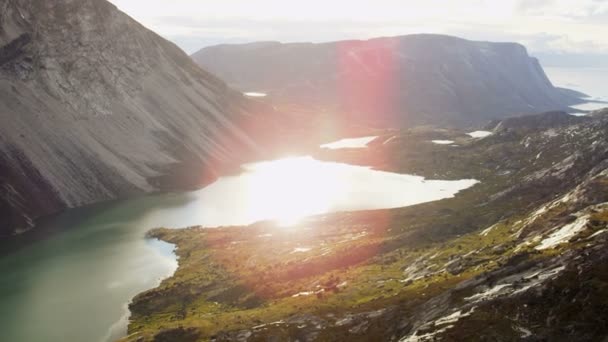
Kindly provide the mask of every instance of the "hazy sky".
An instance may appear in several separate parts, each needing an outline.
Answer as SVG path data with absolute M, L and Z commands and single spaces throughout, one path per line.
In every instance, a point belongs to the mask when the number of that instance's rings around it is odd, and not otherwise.
M 608 54 L 608 0 L 364 0 L 309 0 L 305 1 L 263 0 L 111 0 L 118 7 L 145 25 L 178 44 L 190 54 L 203 46 L 221 43 L 244 42 L 263 40 L 296 41 L 312 41 L 316 42 L 355 38 L 359 39 L 415 33 L 444 33 L 471 39 L 498 41 L 516 41 L 524 44 L 534 53 L 559 53 Z

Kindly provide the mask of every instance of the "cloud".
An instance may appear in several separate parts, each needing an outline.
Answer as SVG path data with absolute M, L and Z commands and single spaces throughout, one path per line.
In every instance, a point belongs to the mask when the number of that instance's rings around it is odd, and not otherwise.
M 602 16 L 608 13 L 608 0 L 520 0 L 520 1 L 517 7 L 519 13 L 530 16 L 551 17 L 557 17 L 573 19 L 588 19 L 597 16 Z
M 153 30 L 174 41 L 188 52 L 192 52 L 203 46 L 224 42 L 246 42 L 262 40 L 275 40 L 288 42 L 301 41 L 319 42 L 346 39 L 363 39 L 379 36 L 387 36 L 416 33 L 442 33 L 489 41 L 516 41 L 528 46 L 532 51 L 589 53 L 608 52 L 608 0 L 463 0 L 459 1 L 427 0 L 423 2 L 411 0 L 352 0 L 348 2 L 320 0 L 309 0 L 305 2 L 295 2 L 280 0 L 259 0 L 255 1 L 235 0 L 182 0 L 170 2 L 163 0 L 111 0 L 119 7 Z

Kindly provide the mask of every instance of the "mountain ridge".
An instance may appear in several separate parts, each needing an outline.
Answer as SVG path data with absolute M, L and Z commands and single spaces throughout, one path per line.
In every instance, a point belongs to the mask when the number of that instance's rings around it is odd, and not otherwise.
M 234 87 L 243 91 L 266 91 L 273 100 L 286 105 L 312 106 L 335 114 L 346 121 L 380 124 L 386 126 L 411 126 L 427 124 L 468 126 L 483 124 L 487 121 L 513 115 L 554 110 L 566 110 L 568 106 L 580 102 L 580 94 L 554 87 L 545 74 L 538 60 L 529 56 L 526 47 L 517 43 L 497 43 L 472 41 L 457 37 L 429 34 L 412 35 L 321 43 L 294 43 L 260 42 L 244 44 L 228 44 L 203 48 L 191 56 L 196 62 Z
M 43 2 L 31 0 L 1 0 L 0 5 L 0 151 L 0 218 L 0 235 L 8 235 L 31 228 L 38 217 L 56 213 L 64 209 L 166 189 L 189 187 L 209 182 L 225 164 L 235 164 L 263 150 L 263 138 L 252 138 L 267 125 L 271 129 L 278 124 L 263 118 L 262 113 L 272 114 L 272 109 L 250 101 L 192 62 L 189 57 L 172 43 L 145 28 L 105 0 Z M 185 168 L 190 168 L 190 179 L 184 180 Z

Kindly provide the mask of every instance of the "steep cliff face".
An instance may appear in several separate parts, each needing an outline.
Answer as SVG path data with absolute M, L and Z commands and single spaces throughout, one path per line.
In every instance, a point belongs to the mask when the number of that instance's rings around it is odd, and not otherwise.
M 561 109 L 577 102 L 576 94 L 563 91 L 553 86 L 537 60 L 529 56 L 525 48 L 519 44 L 478 42 L 440 35 L 412 35 L 392 38 L 380 38 L 367 41 L 349 41 L 321 44 L 283 44 L 271 42 L 236 45 L 224 45 L 204 48 L 192 56 L 195 61 L 233 86 L 244 91 L 257 90 L 267 92 L 278 101 L 307 106 L 316 105 L 320 108 L 339 113 L 345 118 L 391 126 L 409 126 L 419 124 L 444 124 L 466 125 L 483 123 L 488 120 L 524 113 L 530 113 Z
M 253 132 L 263 124 L 261 118 L 252 119 L 256 110 L 241 94 L 230 90 L 222 81 L 202 70 L 177 47 L 148 30 L 104 0 L 69 0 L 47 1 L 25 0 L 0 0 L 0 235 L 9 235 L 30 227 L 35 218 L 67 208 L 159 189 L 203 182 L 214 170 L 256 151 L 257 146 L 244 131 Z

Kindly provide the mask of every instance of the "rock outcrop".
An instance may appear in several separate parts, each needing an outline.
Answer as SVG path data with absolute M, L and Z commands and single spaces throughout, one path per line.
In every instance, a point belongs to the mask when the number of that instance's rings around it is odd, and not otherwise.
M 400 164 L 384 164 L 361 158 L 361 164 L 381 169 L 396 167 L 395 171 L 440 179 L 471 177 L 481 182 L 451 199 L 396 209 L 339 213 L 311 217 L 286 233 L 283 227 L 264 221 L 247 227 L 170 229 L 155 229 L 150 235 L 175 244 L 180 265 L 174 274 L 157 288 L 136 296 L 130 305 L 131 319 L 127 341 L 154 341 L 169 334 L 200 333 L 199 338 L 217 341 L 273 341 L 277 340 L 326 341 L 552 341 L 556 340 L 601 341 L 607 336 L 608 270 L 608 117 L 592 117 L 567 124 L 561 113 L 548 113 L 504 121 L 509 128 L 483 138 L 471 138 L 462 130 L 424 128 L 386 132 L 378 141 L 391 141 L 344 154 L 381 155 Z M 458 146 L 432 144 L 429 133 L 456 140 Z M 304 242 L 308 248 L 305 253 L 289 253 Z M 525 129 L 514 121 L 542 124 Z
M 200 68 L 176 46 L 145 28 L 105 0 L 0 0 L 0 237 L 30 228 L 36 218 L 68 208 L 164 189 L 189 186 L 209 180 L 214 171 L 256 152 L 259 146 L 250 135 L 267 123 L 255 113 L 262 111 L 237 92 L 230 89 L 220 80 Z
M 509 118 L 496 122 L 490 123 L 487 127 L 497 132 L 512 131 L 536 131 L 546 129 L 568 126 L 588 121 L 588 118 L 571 115 L 565 112 L 556 111 L 520 116 Z
M 401 37 L 372 39 L 367 41 L 347 41 L 319 44 L 302 43 L 290 44 L 267 42 L 238 45 L 223 45 L 204 48 L 192 56 L 195 61 L 233 86 L 244 91 L 260 91 L 268 93 L 274 101 L 291 105 L 316 106 L 322 111 L 334 112 L 345 120 L 387 126 L 412 126 L 421 124 L 454 125 L 464 126 L 484 123 L 490 120 L 516 115 L 566 109 L 570 105 L 580 102 L 578 93 L 554 87 L 545 74 L 537 59 L 530 57 L 522 45 L 511 43 L 476 42 L 453 37 L 437 35 L 410 35 Z

